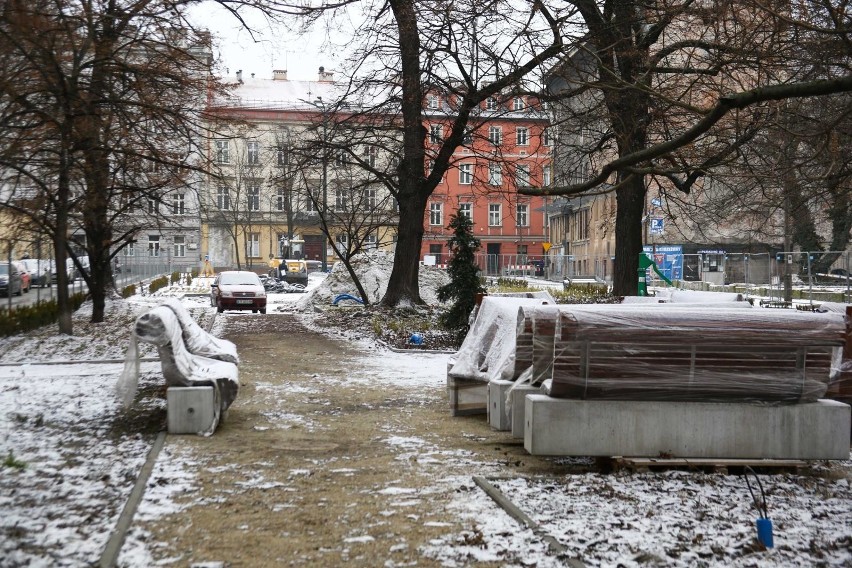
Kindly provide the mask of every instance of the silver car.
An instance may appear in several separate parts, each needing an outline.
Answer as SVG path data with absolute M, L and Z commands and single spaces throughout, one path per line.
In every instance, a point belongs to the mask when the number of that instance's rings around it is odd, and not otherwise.
M 23 289 L 22 274 L 14 264 L 4 263 L 0 263 L 0 294 L 7 296 L 14 294 L 19 296 L 23 294 Z

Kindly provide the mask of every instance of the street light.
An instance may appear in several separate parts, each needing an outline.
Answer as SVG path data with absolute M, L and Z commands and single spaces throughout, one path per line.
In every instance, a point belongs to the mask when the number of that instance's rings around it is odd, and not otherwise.
M 327 225 L 327 185 L 328 163 L 327 140 L 327 110 L 325 105 L 322 100 L 321 95 L 316 97 L 315 104 L 322 109 L 322 130 L 323 134 L 322 141 L 323 145 L 322 166 L 322 192 L 321 215 L 320 223 L 323 234 L 322 243 L 322 250 L 321 265 L 323 273 L 327 272 L 327 245 L 328 239 L 327 230 L 323 230 Z

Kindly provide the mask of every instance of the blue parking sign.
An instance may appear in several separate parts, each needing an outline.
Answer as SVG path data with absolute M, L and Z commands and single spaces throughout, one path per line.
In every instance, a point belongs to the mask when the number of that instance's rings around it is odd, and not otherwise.
M 664 223 L 662 218 L 650 218 L 650 234 L 662 234 L 663 232 Z

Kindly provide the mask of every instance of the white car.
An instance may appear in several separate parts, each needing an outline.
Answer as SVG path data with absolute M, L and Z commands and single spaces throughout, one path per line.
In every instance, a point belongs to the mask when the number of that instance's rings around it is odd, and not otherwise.
M 24 265 L 31 276 L 31 285 L 42 287 L 50 287 L 52 280 L 51 262 L 49 260 L 39 259 L 23 259 L 18 262 Z

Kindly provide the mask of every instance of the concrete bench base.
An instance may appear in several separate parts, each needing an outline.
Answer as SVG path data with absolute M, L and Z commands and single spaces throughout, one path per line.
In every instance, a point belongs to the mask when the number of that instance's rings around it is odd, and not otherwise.
M 496 381 L 490 381 L 487 386 L 487 398 L 488 420 L 490 427 L 498 431 L 506 431 L 511 430 L 511 418 L 506 403 L 506 397 L 508 392 L 515 383 L 512 381 L 498 380 Z
M 511 423 L 511 429 L 513 438 L 523 439 L 525 434 L 525 399 L 527 394 L 539 394 L 541 391 L 540 387 L 536 387 L 526 384 L 515 388 L 512 392 Z
M 525 420 L 524 447 L 532 455 L 705 458 L 816 459 L 850 459 L 850 406 L 831 400 L 820 400 L 814 403 L 775 406 L 740 403 L 665 402 L 651 401 L 590 401 L 552 398 L 542 394 L 528 394 L 525 399 Z
M 168 387 L 167 392 L 167 418 L 169 434 L 212 434 L 219 422 L 219 409 L 220 403 L 213 386 L 200 386 L 198 387 Z
M 447 386 L 450 402 L 451 416 L 478 415 L 482 415 L 487 414 L 488 410 L 487 399 L 487 383 L 479 380 L 473 380 L 448 376 L 447 381 Z

